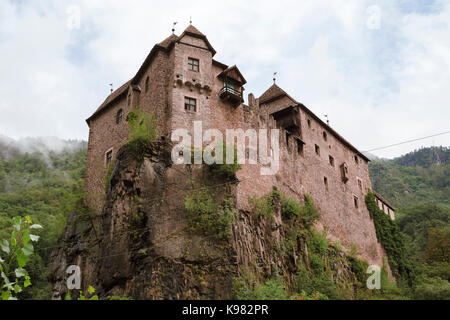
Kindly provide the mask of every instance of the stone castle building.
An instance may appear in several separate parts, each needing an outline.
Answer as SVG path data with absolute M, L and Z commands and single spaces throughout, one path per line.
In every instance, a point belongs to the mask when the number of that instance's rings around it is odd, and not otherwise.
M 248 196 L 261 196 L 271 192 L 274 187 L 301 202 L 307 192 L 311 195 L 322 216 L 317 228 L 327 230 L 328 238 L 339 241 L 347 250 L 354 245 L 358 246 L 360 256 L 370 263 L 381 266 L 386 253 L 377 240 L 374 226 L 364 201 L 367 190 L 372 187 L 368 169 L 369 159 L 304 105 L 298 102 L 274 83 L 258 99 L 252 94 L 248 94 L 248 105 L 244 104 L 243 94 L 246 81 L 236 65 L 229 66 L 214 59 L 215 51 L 205 35 L 190 24 L 180 36 L 173 34 L 154 46 L 134 77 L 112 93 L 88 119 L 89 135 L 86 183 L 87 202 L 99 211 L 105 198 L 105 179 L 107 168 L 114 159 L 118 150 L 128 139 L 127 115 L 132 106 L 138 106 L 156 116 L 158 120 L 158 136 L 169 139 L 173 130 L 180 128 L 192 130 L 194 121 L 202 121 L 203 129 L 216 128 L 222 131 L 235 128 L 247 129 L 280 128 L 280 167 L 277 174 L 264 176 L 260 174 L 260 165 L 245 164 L 236 175 L 241 182 L 237 186 L 237 209 L 249 210 Z M 377 194 L 378 205 L 394 219 L 393 208 Z

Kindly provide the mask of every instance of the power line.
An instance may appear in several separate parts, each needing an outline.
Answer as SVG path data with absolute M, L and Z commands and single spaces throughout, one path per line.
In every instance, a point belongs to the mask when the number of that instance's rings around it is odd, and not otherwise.
M 414 139 L 410 140 L 408 140 L 393 144 L 375 148 L 369 150 L 363 151 L 361 152 L 370 152 L 384 149 L 400 145 L 409 143 L 426 139 L 434 137 L 443 135 L 448 134 L 450 133 L 450 131 L 447 131 L 432 135 Z

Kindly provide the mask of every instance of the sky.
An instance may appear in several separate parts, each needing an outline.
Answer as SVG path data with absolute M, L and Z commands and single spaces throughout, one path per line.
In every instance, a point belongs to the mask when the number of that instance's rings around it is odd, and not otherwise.
M 191 15 L 194 26 L 205 34 L 217 52 L 215 59 L 228 65 L 237 64 L 247 81 L 246 92 L 260 96 L 272 83 L 273 73 L 277 71 L 277 84 L 324 120 L 327 114 L 331 126 L 360 150 L 364 151 L 450 130 L 450 1 L 395 1 L 336 0 L 322 1 L 202 1 L 76 0 L 1 0 L 0 5 L 0 134 L 14 139 L 38 136 L 88 140 L 88 128 L 85 121 L 110 93 L 110 82 L 115 89 L 133 77 L 153 46 L 170 35 L 173 22 L 177 22 L 175 34 L 179 34 L 188 26 Z M 450 146 L 450 133 L 432 138 L 371 152 L 376 156 L 392 158 L 424 146 L 439 145 Z

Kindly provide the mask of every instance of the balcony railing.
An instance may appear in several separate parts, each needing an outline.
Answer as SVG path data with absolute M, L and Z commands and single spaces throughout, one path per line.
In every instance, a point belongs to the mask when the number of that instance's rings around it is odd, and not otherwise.
M 221 99 L 230 101 L 233 103 L 240 103 L 243 101 L 242 97 L 242 93 L 240 89 L 239 90 L 234 88 L 234 86 L 230 86 L 226 84 L 225 84 L 223 88 L 220 90 L 219 95 Z

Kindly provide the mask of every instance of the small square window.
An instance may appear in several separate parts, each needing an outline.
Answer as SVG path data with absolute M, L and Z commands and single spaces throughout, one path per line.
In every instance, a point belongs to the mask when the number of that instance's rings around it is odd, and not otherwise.
M 199 72 L 199 60 L 197 59 L 192 58 L 188 58 L 188 70 L 192 71 Z
M 187 97 L 185 97 L 185 110 L 196 112 L 196 99 L 191 98 Z
M 332 167 L 334 167 L 334 159 L 330 154 L 329 158 L 329 162 Z
M 320 147 L 317 145 L 315 145 L 315 153 L 318 155 L 320 155 Z
M 108 151 L 106 155 L 106 163 L 109 164 L 112 162 L 112 150 L 110 151 Z

